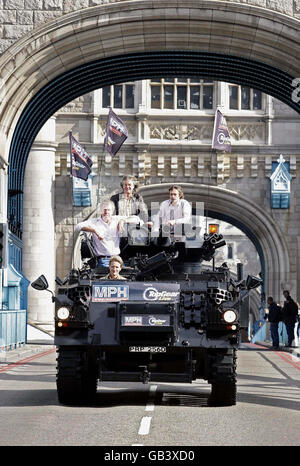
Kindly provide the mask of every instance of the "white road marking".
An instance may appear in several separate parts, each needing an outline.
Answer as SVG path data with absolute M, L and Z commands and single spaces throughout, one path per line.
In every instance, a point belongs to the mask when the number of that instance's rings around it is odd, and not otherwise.
M 150 416 L 146 416 L 142 418 L 140 426 L 138 433 L 138 435 L 148 435 L 150 428 L 151 421 L 152 417 Z
M 149 391 L 151 392 L 149 393 L 153 392 L 154 392 L 154 394 L 157 389 L 157 385 L 150 385 Z
M 153 403 L 148 403 L 146 406 L 145 411 L 154 411 L 154 407 L 155 407 Z
M 144 416 L 141 421 L 138 433 L 138 435 L 148 435 L 150 430 L 150 426 L 152 418 L 151 416 Z M 155 407 L 153 400 L 155 396 L 155 393 L 157 389 L 157 385 L 150 385 L 149 388 L 149 402 L 146 404 L 145 411 L 149 412 L 150 411 L 154 411 Z M 132 444 L 132 446 L 143 446 L 143 444 L 142 444 L 136 443 L 138 444 Z
M 151 400 L 155 397 L 155 393 L 157 389 L 157 385 L 150 385 L 149 390 L 149 396 L 150 400 Z M 155 406 L 153 402 L 154 401 L 149 401 L 146 406 L 145 411 L 154 411 L 155 407 Z

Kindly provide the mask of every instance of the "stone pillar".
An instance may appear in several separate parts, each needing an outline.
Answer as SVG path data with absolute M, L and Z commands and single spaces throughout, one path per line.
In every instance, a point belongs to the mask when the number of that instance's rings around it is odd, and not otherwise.
M 55 159 L 56 146 L 55 141 L 55 118 L 51 117 L 40 131 L 33 144 L 26 165 L 24 183 L 23 224 L 23 274 L 31 281 L 35 280 L 39 275 L 44 274 L 48 281 L 50 290 L 55 291 L 55 236 L 54 203 Z M 28 321 L 37 324 L 49 329 L 53 328 L 54 306 L 51 299 L 51 294 L 47 291 L 36 291 L 29 285 L 28 292 Z

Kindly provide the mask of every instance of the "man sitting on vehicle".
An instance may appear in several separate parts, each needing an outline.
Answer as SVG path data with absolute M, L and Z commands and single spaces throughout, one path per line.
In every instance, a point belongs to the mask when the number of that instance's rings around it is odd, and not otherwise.
M 159 226 L 167 226 L 167 236 L 170 236 L 172 240 L 184 242 L 186 238 L 183 234 L 182 226 L 191 224 L 192 209 L 190 203 L 184 199 L 184 194 L 182 188 L 177 185 L 172 185 L 169 189 L 169 199 L 162 202 L 160 206 L 158 214 L 154 216 L 153 228 L 153 232 L 157 232 L 159 230 Z
M 114 211 L 114 203 L 108 199 L 104 199 L 101 203 L 100 208 L 100 217 L 87 220 L 79 223 L 76 227 L 76 233 L 82 230 L 84 231 L 92 233 L 92 241 L 97 260 L 97 267 L 109 267 L 109 261 L 112 256 L 120 254 L 120 236 L 127 233 L 124 230 L 124 224 L 133 220 L 135 221 L 139 218 L 134 216 L 128 218 L 120 215 L 113 215 Z

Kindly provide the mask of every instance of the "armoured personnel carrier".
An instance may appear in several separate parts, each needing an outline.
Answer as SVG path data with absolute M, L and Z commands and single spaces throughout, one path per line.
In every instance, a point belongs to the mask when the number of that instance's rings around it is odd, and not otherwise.
M 241 329 L 248 326 L 248 300 L 249 290 L 260 285 L 262 280 L 253 276 L 233 278 L 225 262 L 221 267 L 208 267 L 203 261 L 214 261 L 215 251 L 226 244 L 221 234 L 205 234 L 200 247 L 190 247 L 184 242 L 172 242 L 170 237 L 149 238 L 149 231 L 142 228 L 131 233 L 121 254 L 126 264 L 121 273 L 127 280 L 102 280 L 108 269 L 96 267 L 91 242 L 86 236 L 82 246 L 83 268 L 72 270 L 63 281 L 57 278 L 57 293 L 52 299 L 55 303 L 55 344 L 57 348 L 57 387 L 59 402 L 66 404 L 78 404 L 90 402 L 96 394 L 98 381 L 151 382 L 191 382 L 196 379 L 204 379 L 212 386 L 209 402 L 213 406 L 227 406 L 236 404 L 236 375 L 237 349 L 239 345 Z M 31 284 L 35 289 L 42 290 L 48 289 L 47 279 L 42 275 Z

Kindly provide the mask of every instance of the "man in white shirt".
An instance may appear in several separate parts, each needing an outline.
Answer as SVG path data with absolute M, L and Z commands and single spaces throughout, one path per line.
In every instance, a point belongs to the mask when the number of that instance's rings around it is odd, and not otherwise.
M 172 240 L 179 241 L 184 241 L 186 237 L 182 235 L 182 228 L 184 224 L 191 224 L 191 219 L 192 209 L 190 203 L 183 199 L 184 195 L 181 187 L 177 185 L 172 185 L 169 190 L 170 199 L 162 202 L 158 213 L 154 218 L 153 227 L 153 232 L 158 231 L 160 225 L 167 225 L 168 227 L 167 231 L 162 231 L 164 237 L 170 235 Z
M 111 256 L 118 256 L 120 253 L 120 249 L 119 245 L 120 241 L 120 234 L 123 230 L 124 225 L 124 221 L 122 217 L 114 215 L 114 205 L 112 201 L 106 200 L 102 202 L 100 209 L 100 217 L 91 219 L 80 223 L 76 226 L 77 233 L 81 230 L 91 232 L 94 249 L 98 260 L 98 266 L 104 266 L 108 267 Z

